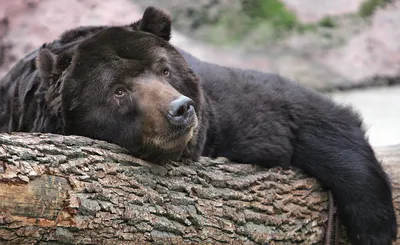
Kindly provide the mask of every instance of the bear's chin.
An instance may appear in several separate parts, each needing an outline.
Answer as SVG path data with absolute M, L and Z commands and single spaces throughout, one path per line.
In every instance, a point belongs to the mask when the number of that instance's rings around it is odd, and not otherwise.
M 185 133 L 175 134 L 171 134 L 169 135 L 156 137 L 143 143 L 140 151 L 138 157 L 147 161 L 152 162 L 157 164 L 161 164 L 165 163 L 169 161 L 178 161 L 182 158 L 182 154 L 187 148 L 191 141 L 195 140 L 196 136 L 197 126 L 197 121 L 193 126 L 186 130 Z

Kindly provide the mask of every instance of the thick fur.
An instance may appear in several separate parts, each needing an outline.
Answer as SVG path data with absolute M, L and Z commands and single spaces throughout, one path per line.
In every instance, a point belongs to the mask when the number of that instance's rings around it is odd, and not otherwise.
M 171 29 L 170 17 L 160 10 L 151 7 L 146 9 L 142 20 L 123 27 L 83 27 L 64 33 L 61 38 L 32 53 L 19 62 L 0 83 L 0 132 L 22 131 L 76 134 L 114 142 L 130 150 L 133 155 L 160 162 L 178 157 L 196 160 L 201 155 L 213 157 L 222 156 L 238 162 L 262 165 L 266 167 L 281 166 L 296 166 L 318 179 L 333 192 L 342 221 L 346 226 L 353 245 L 388 244 L 396 238 L 397 224 L 392 201 L 391 186 L 371 147 L 366 139 L 360 118 L 351 108 L 340 106 L 323 96 L 277 75 L 225 67 L 201 61 L 182 50 L 177 50 L 168 43 Z M 155 92 L 151 86 L 143 90 L 144 85 L 152 82 L 159 85 L 160 94 L 168 89 L 170 96 L 159 97 L 166 103 L 175 95 L 182 94 L 194 100 L 198 125 L 193 127 L 187 140 L 173 139 L 166 143 L 170 148 L 144 143 L 143 136 L 165 140 L 173 130 L 155 111 L 149 118 L 157 122 L 150 130 L 148 125 L 154 123 L 146 120 L 147 106 L 153 103 L 145 98 L 147 93 L 137 93 L 136 90 Z M 110 95 L 109 88 L 119 83 L 128 86 L 127 95 L 121 98 Z M 169 67 L 172 75 L 166 78 L 157 72 L 161 66 Z M 158 105 L 157 110 L 164 109 L 162 104 Z M 160 135 L 151 135 L 156 131 Z

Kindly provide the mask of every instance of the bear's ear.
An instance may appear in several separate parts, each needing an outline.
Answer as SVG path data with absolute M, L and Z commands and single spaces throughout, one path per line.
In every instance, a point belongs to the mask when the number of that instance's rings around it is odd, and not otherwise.
M 38 68 L 40 76 L 45 80 L 49 80 L 51 78 L 53 71 L 55 63 L 55 55 L 50 52 L 50 50 L 43 48 L 44 49 L 40 49 L 38 55 L 36 59 L 36 67 Z
M 141 31 L 148 32 L 153 34 L 167 41 L 169 41 L 171 37 L 171 19 L 170 15 L 163 11 L 154 7 L 147 7 L 144 13 L 142 18 L 139 23 L 138 29 Z
M 38 55 L 36 59 L 36 66 L 43 81 L 56 81 L 63 71 L 68 68 L 72 61 L 72 57 L 69 53 L 65 53 L 58 55 L 53 54 L 48 48 L 43 48 L 39 50 Z

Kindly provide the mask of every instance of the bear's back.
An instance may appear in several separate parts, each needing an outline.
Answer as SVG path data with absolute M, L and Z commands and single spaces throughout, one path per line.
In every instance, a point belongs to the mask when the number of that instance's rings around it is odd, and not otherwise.
M 29 125 L 33 125 L 35 118 L 34 114 L 36 114 L 37 109 L 37 105 L 35 96 L 40 84 L 40 81 L 35 64 L 36 50 L 21 60 L 9 71 L 5 77 L 0 80 L 0 132 L 23 131 L 32 131 Z

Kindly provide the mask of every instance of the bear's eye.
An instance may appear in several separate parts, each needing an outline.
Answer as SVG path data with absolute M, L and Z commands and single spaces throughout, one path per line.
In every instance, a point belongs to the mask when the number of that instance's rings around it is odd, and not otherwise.
M 118 97 L 122 97 L 126 94 L 126 90 L 122 88 L 117 88 L 114 93 L 115 96 Z
M 163 74 L 165 77 L 169 77 L 171 72 L 170 71 L 168 68 L 164 68 L 163 73 Z

